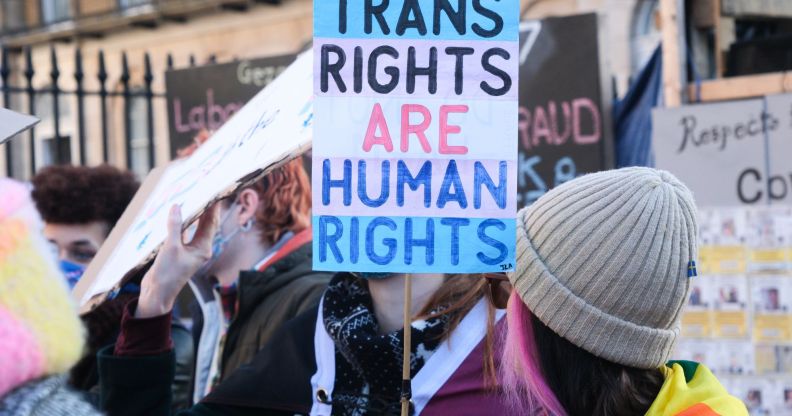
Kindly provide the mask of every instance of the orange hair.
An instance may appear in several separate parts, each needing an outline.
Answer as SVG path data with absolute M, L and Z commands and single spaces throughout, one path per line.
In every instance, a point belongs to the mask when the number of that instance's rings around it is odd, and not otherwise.
M 251 189 L 257 192 L 260 201 L 256 216 L 256 223 L 261 233 L 262 240 L 267 244 L 275 244 L 286 232 L 290 231 L 296 234 L 311 227 L 311 210 L 312 204 L 310 182 L 302 164 L 302 159 L 298 158 L 274 170 L 259 180 L 243 189 Z

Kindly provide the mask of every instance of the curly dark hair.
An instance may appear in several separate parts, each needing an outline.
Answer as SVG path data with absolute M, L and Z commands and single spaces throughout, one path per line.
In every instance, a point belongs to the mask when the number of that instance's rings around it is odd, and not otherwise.
M 103 165 L 95 167 L 69 166 L 47 166 L 32 179 L 33 187 L 32 197 L 45 222 L 61 224 L 84 224 L 96 221 L 105 221 L 111 229 L 119 219 L 139 187 L 139 183 L 131 172 L 123 171 L 109 165 Z

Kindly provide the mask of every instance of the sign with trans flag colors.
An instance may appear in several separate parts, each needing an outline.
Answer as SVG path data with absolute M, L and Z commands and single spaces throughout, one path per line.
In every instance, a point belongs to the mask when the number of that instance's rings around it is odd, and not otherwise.
M 426 273 L 464 273 L 513 270 L 515 260 L 515 226 L 517 183 L 517 118 L 519 47 L 519 0 L 429 0 L 369 1 L 325 0 L 314 2 L 314 92 L 313 195 L 314 269 L 335 271 Z

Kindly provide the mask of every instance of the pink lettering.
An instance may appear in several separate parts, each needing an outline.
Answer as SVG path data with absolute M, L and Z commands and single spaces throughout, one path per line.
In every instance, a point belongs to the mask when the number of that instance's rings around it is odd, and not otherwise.
M 189 125 L 182 123 L 181 103 L 180 99 L 176 98 L 173 103 L 174 106 L 175 124 L 176 131 L 180 133 L 186 133 L 191 131 Z
M 391 136 L 380 104 L 378 102 L 373 108 L 369 123 L 364 140 L 363 149 L 366 152 L 370 152 L 374 145 L 383 145 L 388 153 L 393 151 L 393 146 Z M 377 136 L 377 130 L 378 128 L 381 134 Z
M 402 152 L 408 152 L 409 148 L 409 134 L 415 134 L 418 138 L 425 153 L 431 153 L 431 148 L 427 138 L 425 132 L 430 126 L 432 117 L 430 111 L 425 106 L 414 104 L 404 104 L 401 110 L 402 115 L 401 120 L 402 124 L 401 129 L 401 144 L 400 148 Z M 411 124 L 410 119 L 411 113 L 419 113 L 424 117 L 420 124 Z
M 208 121 L 209 129 L 213 131 L 216 130 L 227 120 L 228 116 L 224 110 L 222 106 L 215 104 L 214 100 L 214 96 L 213 89 L 209 88 L 207 91 L 207 117 Z
M 562 145 L 569 139 L 571 132 L 571 110 L 568 102 L 563 102 L 562 105 L 564 129 L 562 133 L 559 133 L 559 122 L 557 112 L 557 105 L 555 101 L 549 101 L 549 115 L 553 137 L 553 141 L 558 145 Z
M 600 111 L 596 103 L 588 98 L 582 97 L 569 101 L 558 102 L 551 100 L 544 106 L 537 106 L 533 109 L 533 113 L 524 107 L 519 107 L 518 126 L 519 137 L 523 149 L 533 149 L 543 144 L 560 146 L 570 142 L 570 137 L 575 144 L 585 145 L 598 143 L 602 136 L 602 124 Z
M 193 131 L 197 131 L 203 128 L 205 128 L 206 124 L 205 116 L 204 107 L 195 107 L 190 110 L 188 117 L 190 127 Z
M 439 150 L 440 154 L 467 154 L 469 149 L 465 146 L 452 146 L 448 144 L 448 134 L 461 134 L 461 127 L 457 125 L 448 125 L 448 117 L 449 113 L 467 113 L 470 108 L 466 105 L 443 105 L 440 107 L 439 146 Z
M 552 145 L 554 143 L 545 111 L 541 106 L 537 106 L 534 111 L 533 132 L 533 143 L 534 147 L 538 147 L 540 138 L 544 137 L 544 141 L 548 144 Z
M 206 128 L 213 131 L 218 129 L 234 114 L 242 107 L 243 103 L 235 102 L 230 103 L 224 106 L 215 102 L 214 93 L 213 89 L 207 89 L 206 94 L 206 103 L 195 106 L 189 109 L 189 111 L 183 112 L 183 104 L 180 98 L 174 98 L 173 103 L 174 123 L 176 131 L 180 133 L 194 133 Z
M 572 101 L 574 124 L 574 139 L 577 144 L 590 144 L 597 143 L 601 137 L 601 126 L 599 110 L 593 101 L 587 98 L 579 98 Z M 592 121 L 592 132 L 589 134 L 583 134 L 581 131 L 581 126 L 582 110 L 588 110 Z

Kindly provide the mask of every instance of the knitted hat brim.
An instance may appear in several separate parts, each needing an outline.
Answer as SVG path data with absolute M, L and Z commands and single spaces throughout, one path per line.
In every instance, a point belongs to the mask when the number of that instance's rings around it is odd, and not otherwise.
M 537 318 L 557 334 L 577 346 L 600 358 L 627 366 L 645 369 L 660 368 L 670 357 L 679 334 L 678 328 L 664 329 L 643 326 L 621 319 L 593 306 L 574 294 L 560 282 L 549 270 L 535 249 L 525 226 L 525 220 L 529 210 L 522 210 L 517 222 L 517 271 L 508 275 L 517 293 L 532 313 Z

